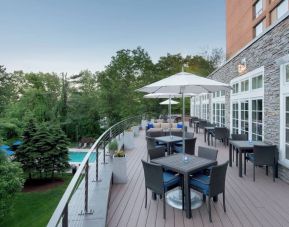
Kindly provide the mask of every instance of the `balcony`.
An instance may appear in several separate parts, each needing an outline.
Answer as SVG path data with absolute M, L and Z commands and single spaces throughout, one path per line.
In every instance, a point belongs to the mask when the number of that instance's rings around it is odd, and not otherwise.
M 267 177 L 263 168 L 256 168 L 256 181 L 253 183 L 253 168 L 251 163 L 247 163 L 247 174 L 240 178 L 234 161 L 232 167 L 228 167 L 226 181 L 226 198 L 227 212 L 224 213 L 222 205 L 222 198 L 217 202 L 212 202 L 212 224 L 209 221 L 206 203 L 199 208 L 192 211 L 192 218 L 188 219 L 184 211 L 172 208 L 166 203 L 167 214 L 165 220 L 163 217 L 162 199 L 153 200 L 149 190 L 147 208 L 144 207 L 145 192 L 143 168 L 141 162 L 142 159 L 146 160 L 147 154 L 145 131 L 141 130 L 139 136 L 134 138 L 134 148 L 130 150 L 126 150 L 127 159 L 128 181 L 126 184 L 111 184 L 111 164 L 103 164 L 103 157 L 98 160 L 99 164 L 99 177 L 102 181 L 95 182 L 96 164 L 92 165 L 88 173 L 88 201 L 87 214 L 81 216 L 81 210 L 85 210 L 85 180 L 82 180 L 79 186 L 72 195 L 71 200 L 62 200 L 68 205 L 67 214 L 65 214 L 66 210 L 61 210 L 59 206 L 56 210 L 52 219 L 57 220 L 59 226 L 168 226 L 288 226 L 289 220 L 288 212 L 289 208 L 289 185 L 278 178 L 273 183 L 271 172 Z M 221 142 L 217 142 L 218 156 L 218 163 L 223 163 L 229 159 L 229 148 L 224 146 Z M 194 134 L 197 138 L 196 151 L 198 150 L 198 146 L 208 146 L 204 141 L 204 134 L 200 132 Z M 194 131 L 189 126 L 187 131 Z M 94 214 L 89 214 L 91 208 Z M 49 222 L 51 227 L 53 222 Z

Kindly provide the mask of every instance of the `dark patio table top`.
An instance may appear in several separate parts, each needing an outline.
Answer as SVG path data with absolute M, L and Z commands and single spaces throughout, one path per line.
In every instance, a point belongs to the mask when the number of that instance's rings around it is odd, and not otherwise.
M 159 137 L 156 137 L 155 140 L 166 143 L 172 143 L 182 141 L 182 137 L 174 136 L 163 136 Z
M 261 141 L 251 141 L 253 142 L 245 141 L 239 141 L 231 140 L 228 142 L 236 148 L 240 148 L 245 150 L 246 149 L 253 149 L 254 147 L 254 145 L 269 145 Z
M 152 160 L 153 163 L 156 163 L 175 171 L 184 174 L 189 174 L 206 168 L 210 166 L 218 164 L 217 163 L 217 161 L 208 160 L 208 159 L 201 158 L 197 156 L 185 154 L 186 155 L 182 154 L 178 153 L 180 154 L 176 154 L 156 159 Z M 187 157 L 187 160 L 184 160 L 184 157 Z

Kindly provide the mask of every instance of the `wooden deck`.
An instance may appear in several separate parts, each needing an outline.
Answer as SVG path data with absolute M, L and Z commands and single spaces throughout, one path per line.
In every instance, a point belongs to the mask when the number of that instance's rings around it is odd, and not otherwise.
M 213 223 L 209 222 L 206 203 L 200 208 L 192 211 L 192 219 L 187 219 L 184 211 L 174 209 L 168 205 L 166 206 L 167 212 L 167 218 L 163 219 L 162 201 L 158 199 L 155 202 L 148 193 L 148 205 L 146 210 L 144 206 L 144 176 L 141 163 L 141 159 L 146 159 L 146 143 L 144 135 L 144 131 L 142 131 L 139 137 L 135 138 L 135 149 L 127 152 L 128 160 L 128 169 L 129 183 L 121 185 L 112 185 L 107 221 L 107 226 L 126 226 L 139 227 L 146 226 L 150 227 L 155 226 L 173 226 L 177 227 L 188 226 L 277 226 L 289 226 L 289 185 L 279 179 L 274 183 L 272 179 L 272 175 L 266 176 L 264 168 L 256 168 L 256 182 L 253 182 L 252 173 L 253 173 L 251 162 L 247 166 L 247 175 L 242 178 L 238 178 L 238 169 L 233 162 L 233 167 L 228 167 L 226 182 L 226 197 L 227 213 L 223 213 L 222 198 L 220 195 L 219 201 L 212 206 L 212 215 Z M 221 163 L 228 160 L 228 147 L 225 148 L 222 144 L 217 144 L 217 148 L 219 149 L 218 162 Z M 206 146 L 204 142 L 203 133 L 197 134 L 197 146 L 201 145 Z

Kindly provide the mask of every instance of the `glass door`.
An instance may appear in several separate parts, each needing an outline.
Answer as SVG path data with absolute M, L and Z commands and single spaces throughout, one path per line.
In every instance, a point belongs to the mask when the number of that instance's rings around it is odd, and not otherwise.
M 246 101 L 242 101 L 240 102 L 241 108 L 241 134 L 249 134 L 249 102 L 247 99 Z
M 285 159 L 289 160 L 289 96 L 287 96 L 286 99 L 286 105 L 285 116 L 286 114 L 285 119 L 285 136 L 286 134 L 285 139 Z

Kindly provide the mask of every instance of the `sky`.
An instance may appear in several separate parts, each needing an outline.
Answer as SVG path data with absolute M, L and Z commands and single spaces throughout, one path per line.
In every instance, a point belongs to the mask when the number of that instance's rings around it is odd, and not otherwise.
M 184 56 L 190 54 L 198 54 L 208 48 L 221 47 L 225 50 L 225 0 L 0 0 L 0 65 L 4 65 L 8 71 L 21 70 L 25 72 L 66 72 L 71 75 L 86 69 L 93 71 L 103 70 L 109 63 L 112 56 L 120 49 L 133 49 L 140 46 L 148 52 L 154 62 L 158 61 L 159 57 L 168 53 L 175 54 L 180 53 Z

